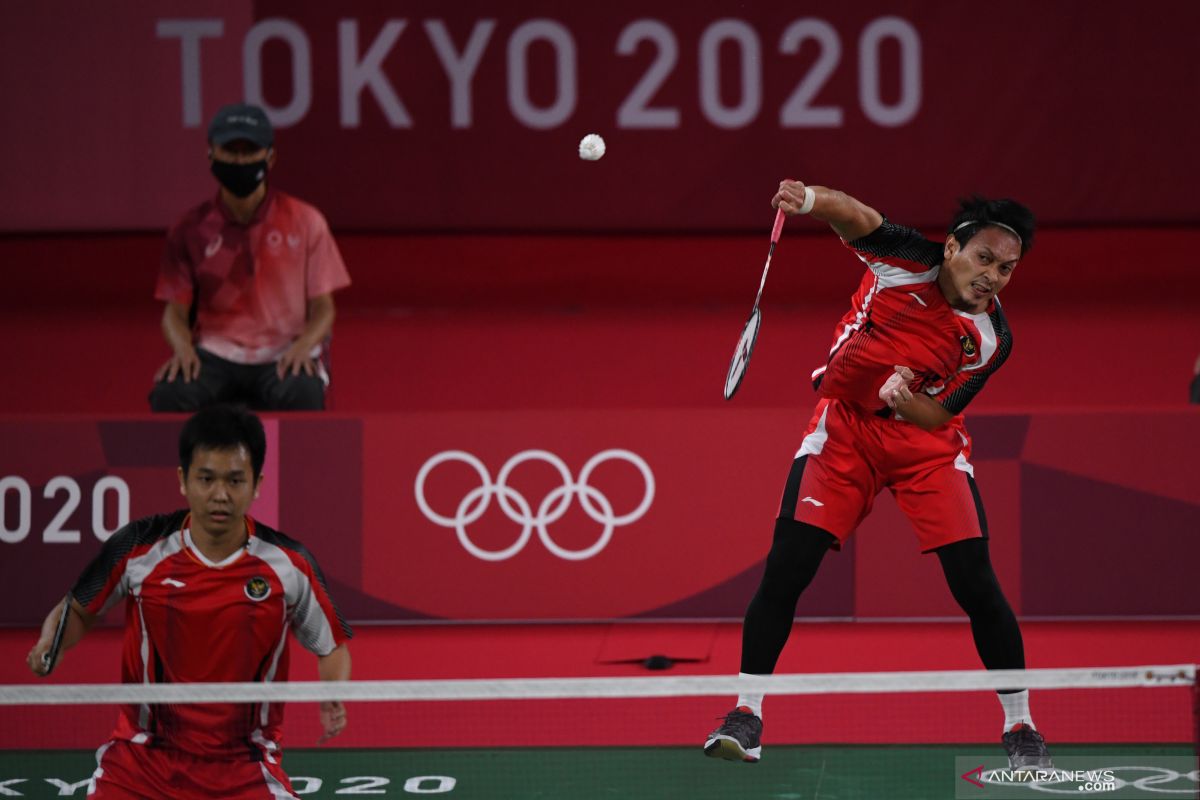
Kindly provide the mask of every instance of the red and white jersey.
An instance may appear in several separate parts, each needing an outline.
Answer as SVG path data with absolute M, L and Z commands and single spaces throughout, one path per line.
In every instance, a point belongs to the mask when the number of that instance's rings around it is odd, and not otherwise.
M 238 223 L 218 196 L 188 211 L 169 231 L 155 291 L 156 299 L 190 306 L 195 302 L 195 344 L 227 360 L 247 364 L 269 363 L 278 359 L 302 332 L 306 323 L 308 300 L 350 285 L 350 277 L 325 219 L 316 208 L 282 192 L 271 189 L 248 225 Z
M 110 538 L 73 587 L 73 595 L 92 614 L 101 615 L 122 599 L 127 599 L 122 674 L 125 683 L 286 681 L 288 668 L 287 633 L 292 630 L 303 645 L 318 656 L 327 655 L 353 635 L 329 596 L 322 574 L 311 555 L 296 541 L 246 517 L 249 536 L 246 545 L 220 563 L 210 561 L 192 544 L 186 510 L 134 521 Z M 174 748 L 201 756 L 269 760 L 278 749 L 283 710 L 280 704 L 124 705 L 113 737 Z
M 815 387 L 822 396 L 849 401 L 869 413 L 887 414 L 891 413 L 877 393 L 897 365 L 908 366 L 916 376 L 910 387 L 933 398 L 957 417 L 1009 355 L 1013 337 L 996 298 L 984 312 L 973 314 L 951 308 L 936 283 L 943 259 L 943 245 L 926 239 L 919 231 L 885 221 L 879 228 L 862 238 L 845 243 L 867 267 L 859 287 L 851 299 L 851 307 L 836 327 L 827 363 L 811 373 Z

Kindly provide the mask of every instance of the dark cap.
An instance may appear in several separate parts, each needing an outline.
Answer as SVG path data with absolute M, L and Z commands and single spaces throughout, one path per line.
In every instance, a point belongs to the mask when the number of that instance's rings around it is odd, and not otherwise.
M 246 104 L 231 104 L 221 108 L 213 118 L 208 129 L 208 139 L 212 144 L 223 145 L 236 140 L 247 140 L 263 148 L 270 147 L 273 143 L 273 129 L 265 113 L 260 107 Z

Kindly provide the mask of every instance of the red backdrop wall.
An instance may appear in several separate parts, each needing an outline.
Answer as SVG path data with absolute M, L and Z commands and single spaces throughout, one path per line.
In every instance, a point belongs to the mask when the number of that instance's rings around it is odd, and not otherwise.
M 972 191 L 1020 196 L 1050 223 L 1176 223 L 1200 220 L 1200 200 L 1191 189 L 1200 175 L 1190 144 L 1200 138 L 1200 114 L 1188 99 L 1200 81 L 1200 66 L 1193 57 L 1194 5 L 1186 0 L 1157 0 L 1152 10 L 1114 0 L 1019 1 L 996 5 L 878 0 L 807 8 L 788 4 L 622 0 L 593 5 L 530 0 L 497 4 L 359 0 L 349 3 L 179 0 L 150 4 L 96 4 L 51 0 L 5 6 L 0 27 L 0 95 L 11 123 L 0 130 L 0 149 L 20 156 L 0 162 L 0 230 L 160 229 L 213 188 L 205 157 L 205 124 L 220 105 L 246 99 L 266 105 L 278 129 L 279 183 L 316 202 L 340 230 L 704 231 L 757 229 L 765 195 L 785 175 L 840 186 L 913 225 L 941 223 L 956 196 Z M 597 164 L 579 161 L 576 143 L 589 131 L 605 135 L 610 152 Z
M 757 583 L 784 479 L 806 419 L 796 411 L 730 408 L 715 410 L 474 411 L 372 415 L 299 415 L 269 419 L 267 481 L 252 513 L 298 537 L 315 552 L 346 614 L 354 620 L 575 620 L 629 618 L 739 618 Z M 1132 411 L 979 415 L 972 420 L 976 474 L 987 509 L 994 561 L 1015 610 L 1029 618 L 1200 615 L 1194 580 L 1200 520 L 1192 463 L 1200 443 L 1200 413 Z M 24 418 L 0 420 L 0 542 L 5 578 L 0 584 L 0 622 L 35 624 L 119 522 L 178 506 L 174 445 L 179 418 Z M 958 617 L 934 558 L 920 556 L 915 538 L 890 498 L 884 497 L 845 551 L 831 556 L 800 604 L 801 617 L 861 618 Z

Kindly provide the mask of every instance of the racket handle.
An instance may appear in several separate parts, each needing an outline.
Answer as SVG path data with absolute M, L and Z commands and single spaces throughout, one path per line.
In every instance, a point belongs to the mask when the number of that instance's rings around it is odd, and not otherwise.
M 773 245 L 777 243 L 780 237 L 782 229 L 786 216 L 782 208 L 779 208 L 777 212 L 771 234 L 771 242 Z

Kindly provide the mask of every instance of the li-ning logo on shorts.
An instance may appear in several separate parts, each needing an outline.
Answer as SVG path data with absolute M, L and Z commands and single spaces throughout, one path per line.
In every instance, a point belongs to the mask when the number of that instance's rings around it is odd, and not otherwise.
M 976 344 L 970 336 L 965 335 L 960 338 L 963 351 L 966 356 L 972 358 L 976 355 L 977 351 Z
M 461 544 L 472 556 L 487 561 L 507 560 L 523 550 L 536 528 L 541 543 L 554 555 L 565 560 L 585 560 L 597 554 L 608 544 L 616 527 L 632 524 L 644 515 L 652 503 L 655 491 L 654 476 L 645 460 L 629 450 L 611 449 L 598 453 L 585 463 L 576 482 L 564 461 L 555 454 L 542 450 L 525 450 L 511 457 L 501 468 L 494 483 L 482 461 L 472 454 L 462 451 L 444 451 L 427 460 L 418 473 L 415 485 L 416 500 L 421 510 L 429 520 L 441 526 L 454 529 Z M 595 468 L 612 459 L 626 460 L 640 472 L 646 486 L 640 504 L 627 514 L 615 515 L 611 500 L 588 482 Z M 481 484 L 461 498 L 453 516 L 445 516 L 433 510 L 426 499 L 425 484 L 430 472 L 447 461 L 462 461 L 477 473 Z M 591 546 L 578 550 L 570 550 L 559 545 L 550 535 L 548 527 L 565 515 L 574 496 L 578 496 L 582 509 L 592 520 L 604 526 L 600 536 Z M 487 550 L 476 545 L 468 535 L 467 526 L 479 520 L 489 507 L 492 497 L 496 498 L 500 508 L 511 521 L 522 526 L 521 533 L 513 544 L 501 550 Z M 535 513 L 529 501 L 507 483 L 514 469 L 527 461 L 541 461 L 549 464 L 560 474 L 563 484 L 548 493 L 540 502 Z
M 244 588 L 247 597 L 255 601 L 261 601 L 270 595 L 271 589 L 269 582 L 264 578 L 256 575 L 247 581 Z

